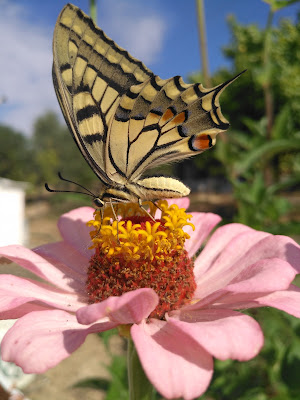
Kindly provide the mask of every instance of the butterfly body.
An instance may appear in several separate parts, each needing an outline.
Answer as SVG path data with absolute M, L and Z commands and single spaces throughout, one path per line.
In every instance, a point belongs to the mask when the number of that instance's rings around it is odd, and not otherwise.
M 202 152 L 215 144 L 217 134 L 228 129 L 229 124 L 220 111 L 219 96 L 232 80 L 211 89 L 206 89 L 200 84 L 187 84 L 178 76 L 165 80 L 158 77 L 142 63 L 112 41 L 100 28 L 96 27 L 91 19 L 75 6 L 67 4 L 59 16 L 55 27 L 53 43 L 53 81 L 58 100 L 67 123 L 75 141 L 85 159 L 102 183 L 98 198 L 104 203 L 110 200 L 134 202 L 144 200 L 181 197 L 189 194 L 189 189 L 179 180 L 162 176 L 145 178 L 141 177 L 146 169 L 186 158 Z

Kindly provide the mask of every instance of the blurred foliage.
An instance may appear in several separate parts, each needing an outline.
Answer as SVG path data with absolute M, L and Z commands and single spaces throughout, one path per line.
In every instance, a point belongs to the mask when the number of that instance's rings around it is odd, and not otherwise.
M 100 378 L 96 377 L 94 378 L 84 379 L 76 383 L 75 387 L 87 388 L 100 390 L 106 393 L 105 400 L 127 400 L 129 397 L 128 389 L 127 370 L 127 364 L 125 355 L 118 355 L 114 354 L 111 350 L 110 341 L 113 336 L 118 334 L 117 328 L 97 334 L 102 341 L 104 345 L 107 352 L 110 356 L 112 361 L 108 367 L 106 367 L 110 375 L 110 379 Z
M 0 126 L 0 177 L 7 178 L 19 181 L 25 181 L 29 179 L 34 179 L 32 176 L 33 169 L 31 165 L 32 156 L 32 152 L 30 148 L 30 143 L 24 135 L 7 126 Z
M 34 131 L 32 141 L 38 167 L 38 183 L 42 183 L 46 180 L 52 184 L 58 182 L 57 172 L 60 171 L 69 179 L 89 185 L 95 177 L 89 167 L 80 153 L 65 124 L 60 122 L 57 116 L 53 112 L 48 112 L 37 120 L 34 127 Z
M 280 9 L 285 7 L 299 2 L 299 0 L 262 0 L 265 2 L 269 4 L 271 8 L 272 11 L 276 11 L 280 10 Z

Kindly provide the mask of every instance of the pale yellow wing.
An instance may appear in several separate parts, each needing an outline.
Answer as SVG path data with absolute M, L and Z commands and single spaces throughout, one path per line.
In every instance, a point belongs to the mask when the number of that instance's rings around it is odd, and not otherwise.
M 147 168 L 159 165 L 167 162 L 176 161 L 198 154 L 211 147 L 215 144 L 217 134 L 228 129 L 229 123 L 222 114 L 219 103 L 219 99 L 222 92 L 236 77 L 222 84 L 210 89 L 204 88 L 202 84 L 185 84 L 180 76 L 166 80 L 162 80 L 157 76 L 153 76 L 145 83 L 133 86 L 123 95 L 117 108 L 109 129 L 106 162 L 106 169 L 108 176 L 116 182 L 123 183 L 127 180 L 135 182 Z
M 55 27 L 53 43 L 53 53 L 54 57 L 53 70 L 53 78 L 55 90 L 63 113 L 74 139 L 83 155 L 93 170 L 104 183 L 112 186 L 113 182 L 105 170 L 105 148 L 107 140 L 108 126 L 122 95 L 127 92 L 129 88 L 146 81 L 154 75 L 143 63 L 129 55 L 128 52 L 116 45 L 112 40 L 108 38 L 102 30 L 95 26 L 92 20 L 77 7 L 67 3 L 59 16 Z

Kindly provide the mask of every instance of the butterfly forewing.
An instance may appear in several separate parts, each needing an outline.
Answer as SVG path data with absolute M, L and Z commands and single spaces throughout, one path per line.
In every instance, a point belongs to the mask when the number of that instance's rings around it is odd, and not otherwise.
M 154 74 L 139 61 L 130 56 L 128 52 L 118 46 L 105 35 L 103 31 L 95 26 L 91 19 L 75 6 L 68 4 L 61 13 L 56 24 L 53 43 L 54 60 L 53 73 L 53 79 L 55 88 L 63 113 L 76 142 L 84 156 L 96 174 L 107 184 L 113 183 L 105 171 L 105 148 L 109 123 L 120 98 L 131 86 L 136 85 L 148 79 Z

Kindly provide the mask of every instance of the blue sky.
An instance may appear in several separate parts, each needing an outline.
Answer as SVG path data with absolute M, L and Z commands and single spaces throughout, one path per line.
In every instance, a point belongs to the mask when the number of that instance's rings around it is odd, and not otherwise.
M 31 133 L 34 120 L 48 109 L 59 111 L 52 84 L 51 71 L 52 58 L 51 45 L 53 30 L 58 14 L 66 2 L 62 0 L 41 1 L 37 0 L 0 0 L 0 98 L 4 95 L 8 101 L 0 107 L 0 123 L 8 124 L 27 134 Z M 164 78 L 181 74 L 185 79 L 189 73 L 200 69 L 200 63 L 195 0 L 154 0 L 150 1 L 134 0 L 98 0 L 98 25 L 116 42 L 142 61 L 157 74 Z M 268 5 L 261 0 L 206 0 L 205 5 L 209 59 L 209 64 L 211 72 L 228 63 L 223 56 L 221 49 L 231 40 L 226 20 L 229 14 L 235 15 L 238 21 L 244 23 L 255 23 L 262 27 L 265 25 L 268 13 Z M 285 8 L 276 14 L 275 23 L 282 17 L 295 18 L 300 9 L 299 4 Z M 88 12 L 88 0 L 73 0 L 74 4 Z

